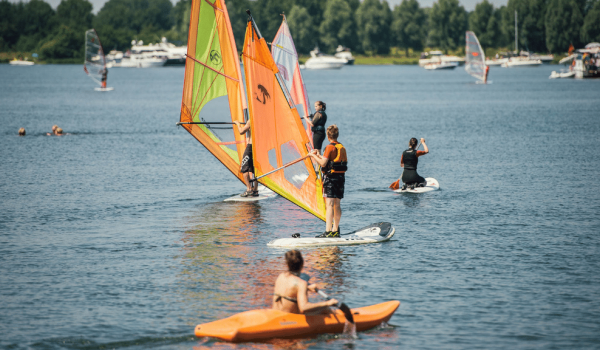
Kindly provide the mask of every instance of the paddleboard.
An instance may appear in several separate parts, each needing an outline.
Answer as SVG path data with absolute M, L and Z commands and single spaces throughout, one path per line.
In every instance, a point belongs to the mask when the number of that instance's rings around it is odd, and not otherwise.
M 330 333 L 343 333 L 346 321 L 343 311 L 337 310 L 329 314 L 311 315 L 293 314 L 271 309 L 262 309 L 243 312 L 222 320 L 196 325 L 195 332 L 196 337 L 213 337 L 233 342 L 255 341 L 276 338 L 300 338 L 315 334 Z M 399 301 L 394 300 L 360 308 L 351 309 L 357 331 L 367 330 L 389 320 L 400 305 Z
M 391 239 L 395 232 L 395 228 L 389 223 L 383 222 L 381 223 L 376 223 L 347 234 L 342 234 L 341 238 L 318 238 L 314 237 L 317 234 L 309 234 L 313 237 L 284 238 L 270 241 L 266 246 L 282 248 L 299 247 L 330 246 L 354 245 L 385 242 Z
M 109 91 L 113 91 L 114 89 L 114 87 L 109 87 L 103 88 L 101 87 L 97 87 L 93 90 L 98 91 L 104 92 Z
M 226 202 L 251 202 L 258 201 L 275 197 L 277 194 L 263 185 L 259 185 L 258 188 L 259 196 L 257 197 L 242 197 L 239 195 L 233 196 L 224 200 Z
M 404 190 L 400 189 L 394 190 L 394 192 L 399 193 L 423 193 L 438 190 L 440 189 L 439 183 L 436 179 L 432 178 L 426 178 L 424 179 L 428 182 L 427 183 L 425 187 L 415 187 L 414 189 L 410 189 L 408 188 Z

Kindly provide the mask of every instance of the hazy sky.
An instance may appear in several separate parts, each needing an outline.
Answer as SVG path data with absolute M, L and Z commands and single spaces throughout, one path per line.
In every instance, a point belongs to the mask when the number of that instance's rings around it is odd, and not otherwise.
M 481 2 L 483 0 L 459 0 L 460 4 L 465 7 L 466 11 L 472 11 L 477 3 Z M 90 0 L 94 7 L 93 13 L 97 13 L 101 9 L 104 3 L 109 0 Z M 436 0 L 418 0 L 422 8 L 423 7 L 431 7 Z M 502 6 L 507 4 L 508 0 L 489 0 L 496 7 Z M 44 0 L 56 9 L 61 0 Z M 399 3 L 403 0 L 388 0 L 388 2 L 392 8 Z M 170 0 L 175 4 L 178 0 Z M 20 0 L 10 0 L 14 2 L 18 2 Z

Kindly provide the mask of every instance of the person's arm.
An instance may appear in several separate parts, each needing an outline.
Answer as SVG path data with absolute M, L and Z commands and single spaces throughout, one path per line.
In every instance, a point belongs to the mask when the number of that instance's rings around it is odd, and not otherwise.
M 314 116 L 314 114 L 312 114 L 307 116 L 306 115 L 305 120 L 310 127 L 314 127 L 313 121 L 312 120 Z
M 237 126 L 239 134 L 242 135 L 247 132 L 250 128 L 251 127 L 250 122 L 249 120 L 243 127 L 241 126 L 239 121 L 234 121 L 234 122 Z
M 339 302 L 335 299 L 331 299 L 327 301 L 315 303 L 309 303 L 307 294 L 308 290 L 307 282 L 302 281 L 298 286 L 298 293 L 297 295 L 298 307 L 301 313 L 316 312 L 321 311 L 330 306 L 336 305 Z
M 420 140 L 423 146 L 425 154 L 429 153 L 428 147 L 425 142 L 425 139 L 424 138 L 420 138 L 422 139 Z
M 322 114 L 318 111 L 314 113 L 313 116 L 312 120 L 311 125 L 317 124 L 320 119 L 322 118 Z
M 403 160 L 403 155 L 402 153 L 400 165 L 403 169 L 404 165 Z
M 314 160 L 322 167 L 325 167 L 327 164 L 329 160 L 328 158 L 321 155 L 317 153 L 317 150 L 312 150 L 308 155 Z

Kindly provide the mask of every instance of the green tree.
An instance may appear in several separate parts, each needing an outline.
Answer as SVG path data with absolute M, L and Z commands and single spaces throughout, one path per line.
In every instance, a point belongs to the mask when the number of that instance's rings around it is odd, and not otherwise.
M 392 43 L 404 48 L 408 57 L 410 47 L 414 50 L 422 50 L 427 36 L 426 27 L 427 18 L 423 9 L 420 8 L 417 0 L 403 0 L 401 4 L 394 7 L 392 15 L 391 34 L 392 32 Z
M 509 0 L 503 15 L 502 24 L 506 42 L 508 43 L 514 43 L 515 11 L 517 11 L 518 19 L 518 37 L 519 49 L 523 49 L 540 52 L 547 52 L 545 36 L 546 32 L 545 26 L 546 4 L 546 0 Z M 512 44 L 508 47 L 514 47 L 514 44 Z
M 588 11 L 585 17 L 583 25 L 581 28 L 580 38 L 582 43 L 600 42 L 600 1 L 596 1 L 592 8 Z
M 465 40 L 465 33 L 467 26 L 467 13 L 464 8 L 459 4 L 458 0 L 440 0 L 434 3 L 430 13 L 429 23 L 430 25 L 429 39 L 430 45 L 441 48 L 446 51 L 450 49 L 452 50 L 464 46 Z
M 355 15 L 358 28 L 358 36 L 363 51 L 378 54 L 387 54 L 390 50 L 390 30 L 392 13 L 387 1 L 380 2 L 379 0 L 364 0 L 358 8 Z
M 12 4 L 7 0 L 2 0 L 0 3 L 0 52 L 7 51 L 18 41 L 19 37 L 19 32 L 17 27 L 16 18 L 18 17 L 17 6 Z
M 331 51 L 339 45 L 341 45 L 355 49 L 357 42 L 353 12 L 349 4 L 344 0 L 329 0 L 319 29 L 320 33 L 320 39 L 323 45 L 322 49 L 325 51 Z
M 93 6 L 88 0 L 62 0 L 57 8 L 56 17 L 59 23 L 66 25 L 74 29 L 89 29 L 92 25 L 93 16 L 92 12 Z
M 546 13 L 546 43 L 547 47 L 550 51 L 555 53 L 562 52 L 566 52 L 571 43 L 578 48 L 579 42 L 580 32 L 584 19 L 579 6 L 574 0 L 551 0 Z
M 499 47 L 501 39 L 499 11 L 495 10 L 492 4 L 486 0 L 476 5 L 475 10 L 469 14 L 469 29 L 475 33 L 483 47 Z
M 291 34 L 294 40 L 295 46 L 298 53 L 307 53 L 313 49 L 318 42 L 316 40 L 316 29 L 308 12 L 306 8 L 294 5 L 291 10 L 287 19 Z
M 75 58 L 83 58 L 83 46 L 84 42 L 82 33 L 78 30 L 76 30 L 62 23 L 56 32 L 42 40 L 40 44 L 39 50 L 42 57 L 47 59 L 50 58 L 56 59 Z

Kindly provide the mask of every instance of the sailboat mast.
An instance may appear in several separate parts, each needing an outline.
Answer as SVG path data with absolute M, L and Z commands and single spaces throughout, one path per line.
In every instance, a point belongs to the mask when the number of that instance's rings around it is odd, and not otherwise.
M 515 9 L 515 53 L 518 53 L 518 33 L 517 16 L 517 12 Z

